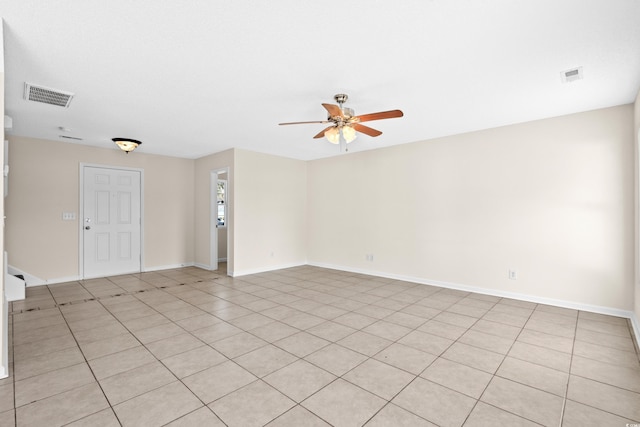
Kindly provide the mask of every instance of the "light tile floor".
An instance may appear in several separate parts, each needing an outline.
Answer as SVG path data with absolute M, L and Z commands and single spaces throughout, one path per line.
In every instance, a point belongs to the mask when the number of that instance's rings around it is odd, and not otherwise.
M 236 278 L 227 277 L 224 272 L 187 268 L 28 288 L 26 301 L 12 303 L 10 321 L 10 378 L 0 380 L 0 426 L 264 426 L 507 426 L 619 426 L 640 421 L 640 366 L 628 322 L 620 318 L 308 266 Z

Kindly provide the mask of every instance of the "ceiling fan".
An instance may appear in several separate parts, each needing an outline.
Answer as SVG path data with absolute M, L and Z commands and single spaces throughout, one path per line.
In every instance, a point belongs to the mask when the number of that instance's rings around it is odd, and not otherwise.
M 336 94 L 334 98 L 338 105 L 329 104 L 323 103 L 322 106 L 328 111 L 328 120 L 280 123 L 279 125 L 308 124 L 320 123 L 325 124 L 330 123 L 332 124 L 314 136 L 314 139 L 325 137 L 333 144 L 340 144 L 340 133 L 348 144 L 356 138 L 356 132 L 360 132 L 375 138 L 383 133 L 360 123 L 371 121 L 385 119 L 402 117 L 404 113 L 400 110 L 393 110 L 362 115 L 356 117 L 352 108 L 343 107 L 349 96 L 345 94 Z

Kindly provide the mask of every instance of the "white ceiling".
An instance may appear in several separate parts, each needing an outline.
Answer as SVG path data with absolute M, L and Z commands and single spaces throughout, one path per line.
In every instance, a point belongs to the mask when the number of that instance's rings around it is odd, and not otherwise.
M 289 0 L 135 0 L 0 0 L 0 15 L 4 21 L 6 114 L 13 118 L 12 134 L 61 141 L 59 126 L 72 129 L 65 135 L 83 138 L 83 144 L 117 149 L 110 138 L 124 136 L 144 141 L 138 151 L 193 159 L 234 147 L 306 160 L 341 154 L 337 146 L 312 138 L 324 125 L 277 126 L 281 122 L 326 119 L 321 103 L 334 103 L 333 94 L 344 92 L 351 97 L 346 105 L 359 114 L 402 108 L 405 117 L 368 123 L 384 133 L 375 139 L 362 134 L 348 147 L 353 152 L 634 102 L 640 86 L 640 0 L 347 0 L 336 2 Z M 76 94 L 68 109 L 23 100 L 24 81 Z M 561 83 L 561 72 L 582 65 L 585 79 L 567 84 Z

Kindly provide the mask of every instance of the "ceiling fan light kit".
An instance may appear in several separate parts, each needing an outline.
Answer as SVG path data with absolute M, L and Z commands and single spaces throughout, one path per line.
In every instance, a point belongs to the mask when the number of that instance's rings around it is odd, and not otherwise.
M 334 98 L 338 105 L 328 104 L 321 104 L 328 112 L 328 120 L 318 121 L 296 122 L 279 123 L 281 125 L 323 123 L 331 123 L 331 125 L 314 136 L 314 139 L 325 137 L 330 143 L 338 145 L 341 141 L 340 136 L 348 144 L 357 138 L 357 131 L 373 137 L 377 137 L 383 133 L 379 131 L 363 125 L 360 123 L 369 121 L 402 117 L 404 113 L 400 110 L 393 110 L 382 112 L 368 114 L 360 116 L 355 116 L 353 109 L 342 106 L 348 100 L 348 95 L 344 94 L 336 94 Z
M 356 139 L 357 136 L 354 128 L 348 125 L 344 125 L 341 130 L 344 140 L 345 138 L 346 143 L 349 143 Z
M 330 143 L 338 145 L 340 141 L 340 130 L 336 127 L 331 127 L 331 128 L 324 132 L 324 135 Z

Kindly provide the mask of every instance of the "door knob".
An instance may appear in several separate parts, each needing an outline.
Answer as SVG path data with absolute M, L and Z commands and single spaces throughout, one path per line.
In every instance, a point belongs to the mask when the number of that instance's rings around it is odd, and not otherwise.
M 85 230 L 89 230 L 92 228 L 89 226 L 85 226 Z

